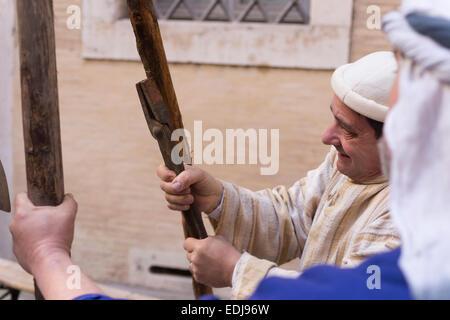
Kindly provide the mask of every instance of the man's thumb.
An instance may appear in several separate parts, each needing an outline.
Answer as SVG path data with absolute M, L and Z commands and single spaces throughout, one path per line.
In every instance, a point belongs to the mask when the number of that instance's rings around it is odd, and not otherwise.
M 61 209 L 65 211 L 76 213 L 78 208 L 78 205 L 72 194 L 67 194 L 64 199 L 62 204 L 60 206 Z
M 201 177 L 201 171 L 194 168 L 189 168 L 181 173 L 174 181 L 173 184 L 174 188 L 180 191 L 184 190 L 188 188 L 192 185 L 200 181 Z

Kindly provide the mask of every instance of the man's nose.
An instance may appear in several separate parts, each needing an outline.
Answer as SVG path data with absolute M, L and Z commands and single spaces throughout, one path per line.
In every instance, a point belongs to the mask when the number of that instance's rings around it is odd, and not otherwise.
M 333 123 L 324 133 L 322 139 L 322 143 L 324 143 L 326 145 L 339 145 L 340 143 L 337 133 L 336 127 Z

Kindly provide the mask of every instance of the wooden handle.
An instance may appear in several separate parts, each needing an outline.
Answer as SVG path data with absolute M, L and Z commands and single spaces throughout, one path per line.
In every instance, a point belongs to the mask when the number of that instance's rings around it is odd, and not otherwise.
M 57 206 L 61 204 L 64 198 L 64 187 L 60 130 L 56 63 L 53 6 L 52 0 L 31 1 L 27 0 L 17 0 L 17 11 L 19 31 L 23 124 L 25 150 L 28 196 L 35 206 Z M 36 286 L 35 294 L 37 299 L 44 299 Z
M 23 124 L 27 173 L 28 193 L 31 201 L 38 206 L 56 206 L 62 203 L 64 196 L 64 188 L 59 116 L 58 91 L 55 48 L 55 40 L 53 16 L 53 4 L 52 0 L 31 1 L 27 0 L 17 0 L 17 7 L 19 32 L 21 75 Z
M 138 51 L 142 60 L 149 84 L 157 87 L 151 89 L 160 93 L 169 114 L 168 127 L 160 127 L 157 139 L 166 165 L 170 169 L 179 174 L 184 171 L 184 167 L 175 165 L 172 163 L 170 155 L 172 150 L 171 143 L 171 134 L 174 130 L 183 128 L 182 118 L 172 81 L 159 27 L 152 0 L 127 0 L 130 18 L 136 38 Z M 183 212 L 183 227 L 186 237 L 191 237 L 199 239 L 207 238 L 207 234 L 200 213 L 194 203 L 188 211 Z M 212 289 L 194 281 L 194 293 L 197 298 L 203 295 L 212 293 Z M 152 110 L 145 110 L 150 107 L 148 103 L 141 101 L 143 106 L 147 121 L 150 128 L 152 120 L 150 116 Z M 138 83 L 138 92 L 150 92 L 144 87 L 140 89 Z M 151 133 L 155 136 L 155 131 Z
M 170 126 L 171 131 L 178 129 L 183 128 L 182 116 L 179 110 L 179 106 L 172 81 L 166 56 L 157 19 L 152 0 L 127 0 L 128 4 L 130 19 L 136 36 L 137 44 L 137 48 L 143 64 L 148 79 L 153 79 L 156 83 L 167 107 L 169 111 L 171 121 Z
M 172 160 L 172 151 L 176 144 L 171 138 L 171 131 L 166 123 L 170 120 L 165 112 L 166 108 L 162 100 L 163 98 L 154 80 L 147 79 L 147 80 L 139 82 L 136 86 L 138 94 L 149 129 L 152 135 L 158 142 L 159 146 L 164 162 L 167 167 L 178 175 L 184 171 L 184 164 L 175 164 Z M 195 203 L 187 210 L 182 212 L 182 222 L 184 233 L 186 238 L 190 237 L 198 239 L 204 239 L 208 236 L 202 220 L 201 214 Z M 206 294 L 213 294 L 212 289 L 193 280 L 193 285 L 195 297 L 197 298 Z M 161 114 L 154 115 L 157 110 Z

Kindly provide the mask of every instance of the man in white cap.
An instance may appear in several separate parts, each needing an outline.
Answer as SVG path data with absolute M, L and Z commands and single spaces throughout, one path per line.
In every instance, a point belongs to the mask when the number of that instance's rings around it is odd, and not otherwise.
M 371 257 L 355 268 L 340 269 L 332 266 L 316 266 L 305 271 L 296 280 L 271 277 L 264 279 L 251 298 L 262 299 L 450 299 L 450 251 L 449 247 L 450 205 L 448 198 L 450 187 L 450 88 L 450 4 L 447 0 L 411 1 L 404 1 L 401 13 L 392 13 L 385 17 L 384 29 L 398 53 L 401 66 L 399 76 L 393 87 L 390 103 L 394 107 L 390 113 L 384 129 L 385 141 L 382 154 L 391 182 L 391 212 L 402 238 L 402 248 Z M 35 208 L 24 194 L 16 199 L 17 212 L 11 228 L 15 239 L 15 251 L 20 263 L 32 272 L 41 288 L 52 289 L 56 299 L 75 297 L 66 287 L 64 279 L 58 282 L 54 277 L 65 274 L 65 269 L 56 270 L 54 264 L 40 269 L 50 259 L 47 254 L 38 259 L 33 253 L 44 246 L 53 252 L 59 243 L 62 259 L 70 265 L 71 238 L 66 236 L 73 233 L 76 208 Z M 87 282 L 84 293 L 101 293 L 100 289 L 91 286 Z M 82 299 L 100 299 L 109 297 L 99 295 L 83 295 Z M 372 274 L 378 270 L 379 279 L 372 282 Z M 53 212 L 56 216 L 49 220 L 45 217 Z M 71 213 L 64 217 L 63 212 Z
M 320 264 L 350 267 L 357 265 L 369 256 L 398 247 L 400 241 L 389 215 L 388 203 L 389 189 L 387 179 L 382 173 L 377 145 L 381 135 L 389 98 L 389 93 L 396 76 L 397 64 L 394 55 L 389 52 L 377 52 L 336 70 L 332 78 L 332 86 L 335 92 L 331 105 L 334 121 L 324 134 L 323 142 L 333 147 L 322 164 L 290 188 L 283 187 L 255 192 L 217 180 L 202 170 L 189 167 L 186 172 L 177 177 L 163 166 L 157 172 L 164 181 L 161 186 L 172 209 L 181 211 L 193 201 L 189 191 L 195 192 L 197 204 L 202 211 L 208 213 L 216 228 L 216 233 L 223 237 L 211 237 L 202 241 L 186 239 L 185 246 L 194 276 L 200 281 L 215 287 L 232 286 L 234 298 L 242 299 L 251 295 L 260 281 L 266 276 L 296 277 L 307 268 Z M 69 195 L 65 200 L 66 205 L 58 208 L 35 208 L 23 193 L 16 198 L 17 213 L 10 229 L 15 239 L 14 246 L 19 262 L 38 279 L 38 284 L 48 297 L 72 298 L 87 293 L 102 293 L 83 275 L 83 290 L 75 292 L 64 291 L 64 282 L 50 281 L 46 278 L 51 265 L 61 265 L 60 269 L 71 263 L 68 254 L 72 238 L 64 235 L 73 235 L 73 223 L 77 205 Z M 40 234 L 36 227 L 36 221 L 42 221 L 46 215 L 55 215 L 59 211 L 61 223 L 43 228 Z M 299 272 L 283 270 L 276 265 L 292 260 L 301 256 Z M 36 238 L 47 237 L 50 249 L 33 248 Z M 41 218 L 36 215 L 36 211 L 42 211 Z M 57 252 L 54 257 L 46 251 Z
M 391 108 L 384 129 L 384 137 L 380 142 L 381 158 L 389 178 L 391 191 L 390 206 L 392 218 L 399 231 L 402 241 L 401 249 L 374 256 L 354 269 L 343 270 L 321 266 L 310 269 L 296 280 L 265 279 L 252 297 L 254 299 L 413 299 L 450 299 L 450 204 L 449 200 L 450 186 L 450 2 L 446 0 L 404 0 L 400 12 L 392 12 L 385 16 L 383 28 L 397 53 L 399 64 L 399 73 L 393 87 L 390 102 Z M 367 272 L 375 267 L 379 272 L 379 288 L 374 290 Z
M 256 299 L 422 299 L 450 299 L 450 204 L 449 200 L 450 186 L 450 2 L 446 0 L 404 0 L 400 11 L 387 14 L 384 19 L 383 28 L 395 50 L 399 61 L 399 73 L 393 87 L 390 102 L 391 108 L 384 129 L 384 138 L 379 142 L 384 171 L 389 177 L 391 190 L 390 203 L 391 214 L 402 240 L 402 248 L 372 257 L 356 268 L 347 270 L 325 267 L 311 268 L 296 280 L 265 279 L 252 297 Z M 367 272 L 371 266 L 379 270 L 379 290 L 372 290 Z
M 186 171 L 177 177 L 163 165 L 157 171 L 162 180 L 161 187 L 172 210 L 186 210 L 193 201 L 192 191 L 199 209 L 209 215 L 217 236 L 203 240 L 187 239 L 184 244 L 191 270 L 197 281 L 215 287 L 232 286 L 232 298 L 243 299 L 249 296 L 266 275 L 277 275 L 285 277 L 296 277 L 306 268 L 320 264 L 328 264 L 345 267 L 355 266 L 372 254 L 379 253 L 399 246 L 400 240 L 390 218 L 388 206 L 389 187 L 387 179 L 382 173 L 377 145 L 388 108 L 389 93 L 397 73 L 397 63 L 392 52 L 376 52 L 350 64 L 338 68 L 333 75 L 331 82 L 335 95 L 331 104 L 331 111 L 334 117 L 333 122 L 323 135 L 323 143 L 333 146 L 323 163 L 289 188 L 282 186 L 257 192 L 217 180 L 201 169 L 188 167 Z M 276 266 L 300 257 L 299 272 L 287 271 Z

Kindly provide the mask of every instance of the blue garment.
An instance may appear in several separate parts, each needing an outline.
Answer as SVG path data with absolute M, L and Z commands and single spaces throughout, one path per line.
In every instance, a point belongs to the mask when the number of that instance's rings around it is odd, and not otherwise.
M 262 281 L 256 291 L 249 299 L 254 300 L 278 299 L 287 300 L 291 299 L 300 300 L 379 300 L 409 300 L 411 297 L 406 280 L 398 265 L 401 250 L 398 249 L 387 253 L 376 255 L 368 259 L 359 266 L 355 268 L 347 269 L 342 269 L 332 266 L 319 266 L 313 267 L 307 270 L 297 279 L 285 279 L 273 277 L 269 277 Z
M 120 299 L 115 299 L 111 297 L 105 295 L 99 294 L 89 294 L 85 295 L 78 297 L 72 300 L 118 300 Z
M 444 18 L 438 17 L 429 16 L 419 13 L 416 12 L 409 14 L 406 18 L 410 26 L 417 32 L 424 36 L 429 37 L 442 46 L 446 48 L 450 49 L 450 20 Z
M 309 269 L 296 279 L 286 279 L 275 277 L 269 277 L 263 280 L 249 300 L 407 300 L 411 298 L 407 283 L 398 265 L 401 250 L 397 249 L 387 253 L 375 255 L 355 268 L 343 269 L 332 266 L 317 266 Z M 85 295 L 75 300 L 109 300 L 112 298 L 102 295 Z M 204 296 L 202 300 L 218 299 L 213 296 Z

